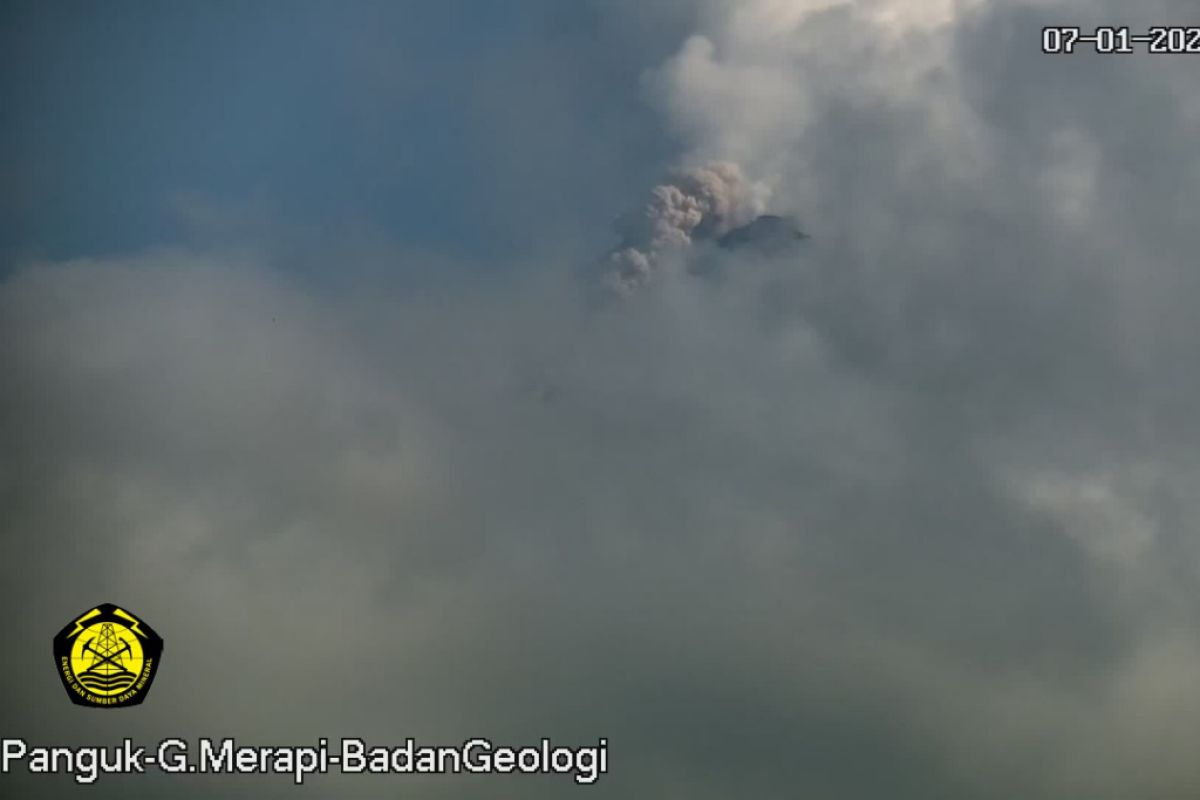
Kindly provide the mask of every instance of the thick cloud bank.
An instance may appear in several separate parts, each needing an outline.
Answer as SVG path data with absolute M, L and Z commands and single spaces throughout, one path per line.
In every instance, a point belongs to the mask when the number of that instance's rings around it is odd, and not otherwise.
M 647 72 L 644 88 L 682 143 L 681 163 L 706 165 L 668 179 L 628 225 L 613 264 L 617 281 L 641 286 L 623 302 L 587 307 L 563 262 L 533 263 L 516 277 L 401 291 L 368 272 L 359 289 L 320 287 L 224 251 L 168 251 L 25 266 L 0 284 L 0 494 L 4 531 L 0 576 L 16 642 L 46 658 L 10 661 L 0 715 L 8 732 L 52 742 L 211 735 L 268 744 L 356 734 L 382 742 L 609 738 L 612 773 L 585 791 L 558 779 L 319 778 L 313 796 L 704 798 L 1182 798 L 1200 795 L 1194 740 L 1200 721 L 1200 539 L 1200 379 L 1192 355 L 1200 335 L 1198 89 L 1188 57 L 1040 55 L 1043 24 L 1111 24 L 1134 13 L 1127 4 L 811 4 L 759 0 L 704 8 L 695 36 Z M 103 599 L 127 603 L 161 631 L 168 646 L 150 704 L 118 719 L 69 707 L 49 663 L 49 638 L 68 615 Z M 146 777 L 87 788 L 93 796 L 295 797 L 286 780 Z M 770 189 L 771 210 L 800 216 L 812 237 L 798 249 L 764 253 L 679 245 L 724 233 L 762 211 L 758 180 Z M 1150 23 L 1188 18 L 1186 3 L 1153 2 L 1135 12 Z M 69 783 L 15 776 L 22 796 L 64 796 Z M 654 264 L 714 261 L 712 281 Z

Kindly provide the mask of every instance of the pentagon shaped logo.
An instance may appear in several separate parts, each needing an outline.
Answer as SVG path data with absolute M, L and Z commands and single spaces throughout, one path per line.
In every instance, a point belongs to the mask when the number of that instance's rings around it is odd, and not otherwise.
M 138 705 L 144 701 L 156 675 L 163 647 L 163 641 L 148 624 L 129 611 L 110 603 L 104 603 L 85 612 L 66 625 L 52 641 L 56 669 L 69 697 L 75 704 L 89 707 L 114 708 Z

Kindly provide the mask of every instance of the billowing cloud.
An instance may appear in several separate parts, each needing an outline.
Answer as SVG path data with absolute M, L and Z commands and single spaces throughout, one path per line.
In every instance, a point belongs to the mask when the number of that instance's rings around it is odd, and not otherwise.
M 65 704 L 47 658 L 10 660 L 0 719 L 20 734 L 52 743 L 216 734 L 265 744 L 358 734 L 378 741 L 608 737 L 613 772 L 587 791 L 599 797 L 1075 798 L 1190 797 L 1200 793 L 1191 736 L 1200 717 L 1195 611 L 1200 592 L 1200 379 L 1195 370 L 1200 153 L 1194 144 L 1200 98 L 1188 58 L 1039 54 L 1041 27 L 1074 16 L 1085 26 L 1130 17 L 1127 3 L 1015 4 L 915 5 L 757 2 L 708 4 L 674 53 L 647 61 L 646 93 L 678 138 L 682 165 L 621 228 L 629 249 L 648 258 L 632 302 L 587 306 L 562 259 L 531 260 L 518 275 L 426 269 L 421 256 L 392 256 L 403 287 L 349 258 L 332 260 L 333 286 L 219 248 L 29 264 L 0 283 L 0 485 L 4 531 L 0 575 L 16 638 L 38 653 L 66 616 L 99 599 L 128 602 L 166 637 L 167 651 L 151 702 L 116 726 Z M 326 778 L 308 788 L 336 796 L 559 797 L 575 789 L 555 780 Z M 686 245 L 725 232 L 764 210 L 758 182 L 770 189 L 770 211 L 799 215 L 813 238 L 783 254 Z M 293 787 L 261 777 L 200 781 L 148 777 L 91 786 L 93 796 L 294 796 Z M 67 784 L 17 775 L 21 793 L 68 794 Z M 1161 1 L 1135 16 L 1183 20 L 1187 5 Z M 694 258 L 729 267 L 715 281 L 688 278 Z M 547 226 L 546 242 L 571 251 L 571 238 Z
M 750 184 L 736 163 L 714 162 L 699 167 L 674 171 L 650 192 L 650 199 L 641 209 L 624 215 L 617 225 L 623 240 L 621 245 L 608 256 L 604 279 L 614 290 L 627 291 L 649 282 L 660 259 L 690 245 L 694 239 L 712 239 L 748 222 L 761 212 L 765 198 L 765 187 Z

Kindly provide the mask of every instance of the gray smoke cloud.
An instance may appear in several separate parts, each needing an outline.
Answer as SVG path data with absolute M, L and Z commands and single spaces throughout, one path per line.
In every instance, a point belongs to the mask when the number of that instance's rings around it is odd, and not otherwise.
M 1195 10 L 1183 1 L 956 2 L 710 2 L 670 49 L 647 54 L 647 85 L 690 164 L 738 163 L 666 182 L 626 224 L 635 301 L 585 308 L 562 263 L 592 263 L 603 245 L 544 228 L 571 258 L 546 257 L 500 279 L 490 260 L 433 268 L 423 253 L 388 253 L 388 263 L 433 285 L 395 287 L 364 265 L 358 288 L 335 291 L 252 257 L 188 249 L 28 264 L 0 282 L 0 592 L 12 613 L 0 713 L 3 732 L 57 745 L 209 735 L 268 745 L 356 735 L 376 742 L 609 738 L 613 772 L 586 791 L 554 780 L 322 776 L 307 787 L 311 796 L 457 798 L 747 798 L 1115 800 L 1200 797 L 1194 742 L 1200 723 L 1200 375 L 1195 366 L 1200 239 L 1200 96 L 1192 59 L 1145 55 L 1040 55 L 1042 26 L 1181 21 Z M 49 638 L 70 615 L 101 599 L 127 603 L 162 632 L 168 646 L 151 701 L 126 715 L 84 714 L 66 702 L 48 659 Z M 688 246 L 753 215 L 758 192 L 743 173 L 770 186 L 772 208 L 798 211 L 814 234 L 800 259 L 760 258 L 761 269 L 729 269 L 725 280 L 690 280 L 672 266 L 710 248 Z M 3 796 L 296 798 L 296 788 L 267 776 L 116 776 L 89 787 L 21 773 L 0 787 Z M 541 120 L 517 93 L 502 98 L 498 119 Z M 555 363 L 554 392 L 529 392 L 527 375 Z M 746 249 L 713 247 L 703 257 L 741 266 Z M 358 270 L 352 249 L 326 270 L 339 276 Z M 659 5 L 630 1 L 629 25 Z M 586 167 L 569 135 L 560 149 Z
M 664 257 L 687 247 L 696 239 L 716 238 L 749 221 L 762 211 L 765 198 L 765 187 L 751 183 L 736 163 L 716 161 L 698 167 L 675 170 L 650 191 L 650 198 L 641 209 L 626 214 L 618 221 L 617 228 L 623 239 L 621 245 L 609 254 L 605 262 L 604 283 L 618 292 L 626 293 L 650 282 Z

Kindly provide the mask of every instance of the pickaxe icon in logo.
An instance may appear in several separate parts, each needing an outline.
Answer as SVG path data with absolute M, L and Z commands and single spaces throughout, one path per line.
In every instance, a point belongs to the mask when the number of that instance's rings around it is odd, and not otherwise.
M 93 655 L 94 659 L 92 663 L 84 673 L 91 672 L 104 665 L 109 664 L 121 670 L 125 670 L 124 665 L 116 662 L 116 659 L 120 658 L 126 652 L 132 653 L 131 647 L 125 640 L 118 638 L 123 646 L 112 652 L 105 654 L 92 647 L 91 643 L 95 637 L 88 639 L 83 645 L 82 652 L 89 652 Z

